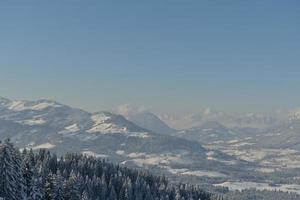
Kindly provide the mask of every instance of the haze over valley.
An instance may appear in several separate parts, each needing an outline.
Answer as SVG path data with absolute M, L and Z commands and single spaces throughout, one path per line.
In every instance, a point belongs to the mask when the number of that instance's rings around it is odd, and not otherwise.
M 209 117 L 206 121 L 207 111 L 197 126 L 178 130 L 168 125 L 157 116 L 149 111 L 142 111 L 126 116 L 109 112 L 99 112 L 91 113 L 50 100 L 39 100 L 35 101 L 13 100 L 1 98 L 0 109 L 0 139 L 10 138 L 13 143 L 20 149 L 32 149 L 36 151 L 43 149 L 47 149 L 60 155 L 70 152 L 75 152 L 111 161 L 124 166 L 149 170 L 155 174 L 164 174 L 174 182 L 185 182 L 203 185 L 213 191 L 220 187 L 228 187 L 231 191 L 255 188 L 259 190 L 279 191 L 291 192 L 300 194 L 299 180 L 300 156 L 300 140 L 299 136 L 300 120 L 297 112 L 289 113 L 289 117 L 279 118 L 252 114 L 243 116 L 231 117 L 227 127 L 222 118 L 215 118 Z

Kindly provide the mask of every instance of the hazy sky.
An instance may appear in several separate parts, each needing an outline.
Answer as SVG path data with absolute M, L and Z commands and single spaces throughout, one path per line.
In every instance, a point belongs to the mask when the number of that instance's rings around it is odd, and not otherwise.
M 296 0 L 282 1 L 268 0 L 246 1 L 208 1 L 188 0 L 115 1 L 69 0 L 29 1 L 0 0 L 0 96 L 16 99 L 28 99 L 49 98 L 91 111 L 102 110 L 109 110 L 122 104 L 142 105 L 158 112 L 174 112 L 198 110 L 207 106 L 219 110 L 236 112 L 263 111 L 300 105 L 300 1 Z

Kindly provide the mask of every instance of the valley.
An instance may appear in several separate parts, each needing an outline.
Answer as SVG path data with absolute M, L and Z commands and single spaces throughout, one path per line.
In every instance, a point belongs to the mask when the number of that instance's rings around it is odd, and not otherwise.
M 211 121 L 203 124 L 199 127 L 183 130 L 176 130 L 171 128 L 153 114 L 148 113 L 130 117 L 136 122 L 129 121 L 125 116 L 106 112 L 89 113 L 85 111 L 67 106 L 54 101 L 45 100 L 31 101 L 15 101 L 2 98 L 0 102 L 0 139 L 10 138 L 20 149 L 32 149 L 36 152 L 40 149 L 47 149 L 59 156 L 69 152 L 73 152 L 108 160 L 127 167 L 144 170 L 148 170 L 157 175 L 165 174 L 173 183 L 185 182 L 199 185 L 215 192 L 224 187 L 232 191 L 255 188 L 262 190 L 291 192 L 300 194 L 300 171 L 300 153 L 295 144 L 288 148 L 281 145 L 271 146 L 269 140 L 282 141 L 283 135 L 270 128 L 265 129 L 237 127 L 229 128 L 217 122 Z M 298 132 L 295 128 L 289 135 Z M 293 126 L 296 127 L 296 121 L 292 121 Z

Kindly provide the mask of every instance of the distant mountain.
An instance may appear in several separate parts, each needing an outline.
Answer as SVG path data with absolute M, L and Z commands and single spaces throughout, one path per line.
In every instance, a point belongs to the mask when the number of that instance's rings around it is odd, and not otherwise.
M 201 126 L 204 122 L 210 122 L 214 121 L 222 124 L 227 127 L 234 128 L 266 128 L 274 126 L 281 123 L 283 119 L 279 114 L 270 115 L 254 113 L 240 114 L 231 114 L 223 112 L 214 111 L 210 109 L 206 109 L 201 112 L 196 113 L 192 114 L 188 114 L 179 116 L 165 115 L 159 115 L 162 120 L 166 122 L 173 127 L 176 127 L 176 129 L 188 129 Z M 298 116 L 296 112 L 294 116 Z
M 236 133 L 232 130 L 226 127 L 220 123 L 215 121 L 209 121 L 204 123 L 198 127 L 193 128 L 177 132 L 177 136 L 179 136 L 183 138 L 186 138 L 191 140 L 200 142 L 201 144 L 205 144 L 221 140 L 223 141 L 230 140 L 236 137 Z
M 150 112 L 140 112 L 140 113 L 133 115 L 132 115 L 128 117 L 129 119 L 130 120 L 139 126 L 152 131 L 156 133 L 166 134 L 170 134 L 174 132 L 175 132 L 175 130 L 171 128 L 157 116 Z
M 260 145 L 269 147 L 274 148 L 294 149 L 300 151 L 300 119 L 298 119 L 295 114 L 295 116 L 288 121 L 280 124 L 276 126 L 266 129 L 259 134 L 257 140 Z
M 90 113 L 79 109 L 70 107 L 57 102 L 48 100 L 28 101 L 17 101 L 0 98 L 0 140 L 10 137 L 13 142 L 20 148 L 31 148 L 35 150 L 43 148 L 50 149 L 60 155 L 69 152 L 76 152 L 103 158 L 118 162 L 124 165 L 129 166 L 140 167 L 153 170 L 163 171 L 168 174 L 185 176 L 194 173 L 198 170 L 214 170 L 230 168 L 233 173 L 240 171 L 240 168 L 247 169 L 245 163 L 216 151 L 214 155 L 216 159 L 207 156 L 208 151 L 197 142 L 161 133 L 168 133 L 172 130 L 162 123 L 157 117 L 152 114 L 147 113 L 140 116 L 145 126 L 143 128 L 126 119 L 121 115 L 105 112 Z M 237 164 L 233 166 L 226 163 L 233 160 Z M 225 177 L 223 173 L 216 176 Z M 148 131 L 145 127 L 152 128 Z
M 297 108 L 293 109 L 291 112 L 290 110 L 289 116 L 289 120 L 292 121 L 296 121 L 300 120 L 300 108 Z
M 232 119 L 227 121 L 227 124 L 225 121 L 225 124 L 235 127 L 246 128 L 265 128 L 274 126 L 280 123 L 280 121 L 278 118 L 270 116 L 259 114 L 249 113 L 249 114 L 237 116 L 238 117 L 232 117 Z

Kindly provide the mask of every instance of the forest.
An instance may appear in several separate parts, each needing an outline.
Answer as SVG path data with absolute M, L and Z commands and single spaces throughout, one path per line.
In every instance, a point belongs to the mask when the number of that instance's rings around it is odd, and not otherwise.
M 154 176 L 147 172 L 131 169 L 110 163 L 104 160 L 77 154 L 67 154 L 63 157 L 59 157 L 46 150 L 40 150 L 36 154 L 31 150 L 24 149 L 22 152 L 15 148 L 10 140 L 6 140 L 0 143 L 0 199 L 9 200 L 200 200 L 221 199 L 194 186 L 186 184 L 178 184 L 176 185 L 170 184 L 164 176 Z
M 80 154 L 69 153 L 64 156 L 59 157 L 55 154 L 43 149 L 36 152 L 30 149 L 25 149 L 21 151 L 14 147 L 13 143 L 9 139 L 2 142 L 0 140 L 0 200 L 283 200 L 296 200 L 300 199 L 299 195 L 285 192 L 259 191 L 255 189 L 229 192 L 227 188 L 222 188 L 211 190 L 207 188 L 202 188 L 188 184 L 172 184 L 163 176 L 155 176 L 148 172 L 124 167 L 108 162 L 106 160 Z

